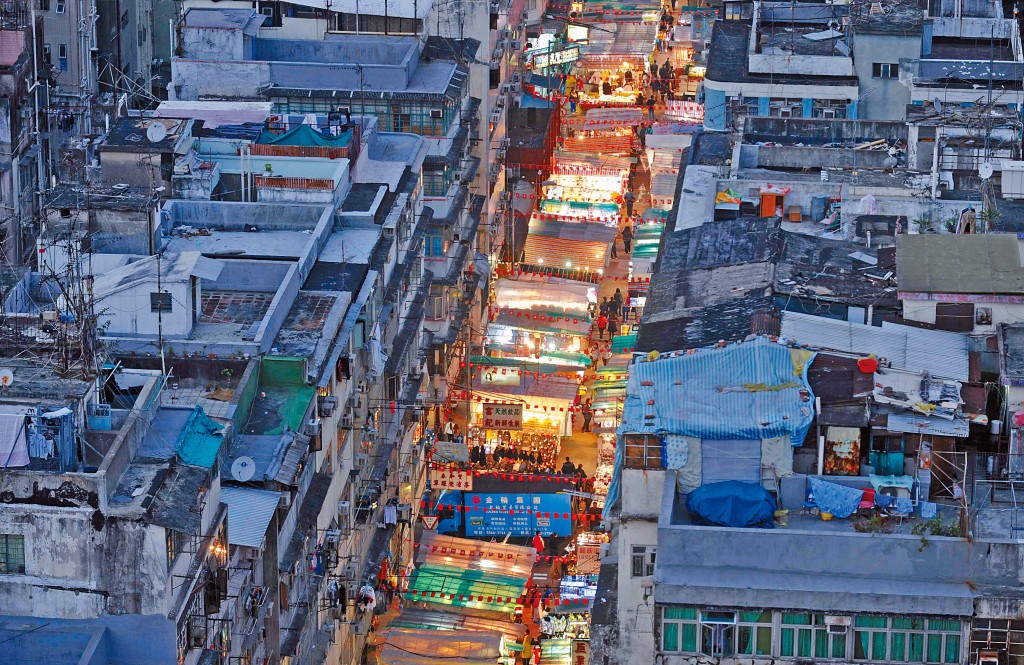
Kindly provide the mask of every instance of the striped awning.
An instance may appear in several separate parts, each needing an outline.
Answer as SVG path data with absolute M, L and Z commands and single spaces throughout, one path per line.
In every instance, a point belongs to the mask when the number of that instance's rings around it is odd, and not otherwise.
M 525 250 L 525 264 L 537 266 L 544 266 L 556 269 L 566 268 L 594 272 L 604 269 L 607 264 L 607 256 L 612 242 L 617 234 L 617 229 L 600 224 L 582 224 L 567 222 L 531 219 Z
M 647 114 L 639 108 L 633 107 L 620 107 L 618 108 L 593 108 L 588 110 L 582 128 L 586 130 L 593 130 L 610 129 L 641 124 Z
M 627 155 L 631 152 L 633 136 L 627 135 L 622 136 L 610 133 L 603 132 L 597 135 L 586 137 L 570 137 L 565 139 L 564 146 L 566 151 L 600 153 L 620 155 Z

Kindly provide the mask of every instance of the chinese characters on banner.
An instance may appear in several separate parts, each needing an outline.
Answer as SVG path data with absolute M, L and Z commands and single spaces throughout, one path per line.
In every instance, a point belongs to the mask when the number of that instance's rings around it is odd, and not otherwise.
M 509 405 L 490 403 L 483 403 L 483 419 L 482 426 L 484 429 L 497 430 L 523 430 L 523 404 Z
M 441 468 L 430 470 L 430 483 L 431 489 L 447 489 L 471 491 L 473 488 L 473 478 L 472 471 L 466 471 L 454 469 Z
M 572 640 L 572 665 L 589 665 L 589 640 Z
M 577 550 L 577 560 L 576 569 L 579 574 L 599 574 L 600 570 L 600 545 L 597 543 L 589 544 L 579 543 Z

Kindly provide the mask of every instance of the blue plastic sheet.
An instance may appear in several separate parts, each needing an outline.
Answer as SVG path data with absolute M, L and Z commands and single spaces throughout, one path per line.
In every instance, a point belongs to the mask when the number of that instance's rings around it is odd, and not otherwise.
M 745 527 L 773 528 L 776 505 L 775 499 L 760 485 L 735 481 L 724 481 L 703 485 L 692 492 L 687 497 L 686 507 L 695 520 L 708 524 L 738 528 Z
M 863 497 L 863 490 L 848 487 L 816 478 L 809 478 L 809 486 L 816 505 L 823 513 L 829 513 L 838 518 L 846 518 L 856 512 Z

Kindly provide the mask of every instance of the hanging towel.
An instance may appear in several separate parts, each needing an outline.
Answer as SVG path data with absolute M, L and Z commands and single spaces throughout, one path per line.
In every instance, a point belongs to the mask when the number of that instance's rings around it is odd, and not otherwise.
M 930 519 L 936 517 L 937 513 L 937 504 L 933 502 L 920 502 L 920 509 L 921 517 L 925 519 Z
M 25 416 L 21 414 L 0 414 L 0 468 L 11 468 L 28 466 L 30 462 L 25 423 Z

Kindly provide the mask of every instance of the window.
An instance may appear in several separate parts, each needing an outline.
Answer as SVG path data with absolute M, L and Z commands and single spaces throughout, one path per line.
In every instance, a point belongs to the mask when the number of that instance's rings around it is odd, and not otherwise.
M 769 611 L 754 612 L 740 611 L 738 615 L 737 638 L 738 638 L 737 653 L 744 655 L 770 656 L 772 652 L 772 635 L 773 613 Z
M 812 615 L 803 613 L 782 613 L 781 641 L 780 652 L 783 657 L 797 657 L 808 658 L 813 655 L 813 640 Z
M 60 71 L 64 72 L 68 71 L 68 57 L 67 44 L 58 44 L 58 59 L 59 67 Z
M 172 295 L 166 292 L 162 293 L 158 292 L 151 292 L 150 296 L 151 302 L 151 312 L 170 312 L 172 309 Z
M 51 64 L 51 52 L 52 52 L 50 44 L 43 44 L 43 61 L 47 64 Z
M 872 74 L 873 78 L 890 79 L 894 79 L 898 78 L 898 63 L 873 63 L 872 68 Z
M 0 534 L 0 574 L 25 574 L 26 570 L 25 563 L 25 555 L 24 536 L 11 534 Z
M 668 652 L 697 653 L 697 633 L 699 625 L 697 618 L 697 610 L 692 608 L 672 607 L 664 607 L 662 614 L 662 651 Z
M 701 652 L 710 656 L 717 657 L 732 656 L 734 652 L 736 613 L 729 611 L 701 611 Z
M 960 620 L 912 617 L 893 617 L 877 616 L 860 616 L 855 619 L 854 644 L 854 660 L 889 660 L 894 662 L 944 664 L 960 662 L 961 624 Z
M 830 624 L 825 615 L 814 615 L 814 654 L 815 658 L 845 659 L 847 651 L 847 639 L 848 629 L 847 624 L 840 623 L 834 618 Z M 848 621 L 848 618 L 842 618 L 841 621 Z
M 654 574 L 656 555 L 656 547 L 652 546 L 634 545 L 631 551 L 631 578 L 650 576 Z
M 442 257 L 446 255 L 447 249 L 447 244 L 442 234 L 429 234 L 425 236 L 424 247 L 424 252 L 425 256 L 438 257 Z
M 798 98 L 771 98 L 769 102 L 769 115 L 772 117 L 794 117 L 798 118 L 803 116 L 803 100 Z
M 129 23 L 130 16 L 128 11 L 125 11 L 122 15 L 120 19 L 120 27 L 122 30 L 126 29 Z
M 57 0 L 55 4 L 55 12 L 58 14 L 62 14 L 66 12 L 66 0 Z
M 843 100 L 827 99 L 823 100 L 815 99 L 812 106 L 812 115 L 814 118 L 845 119 L 847 110 L 847 102 Z
M 938 302 L 936 306 L 936 316 L 935 323 L 936 329 L 955 332 L 973 332 L 975 313 L 973 303 L 956 303 Z
M 647 469 L 662 469 L 662 442 L 659 436 L 628 434 L 624 436 L 625 456 L 625 464 L 626 468 Z

